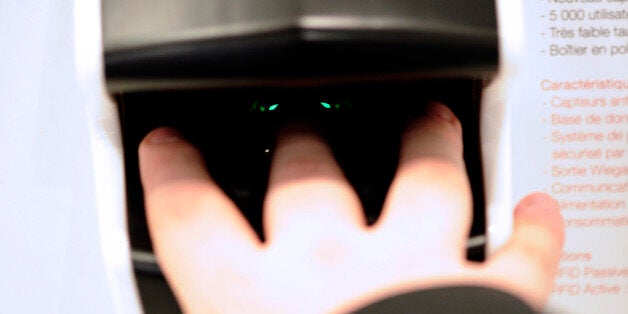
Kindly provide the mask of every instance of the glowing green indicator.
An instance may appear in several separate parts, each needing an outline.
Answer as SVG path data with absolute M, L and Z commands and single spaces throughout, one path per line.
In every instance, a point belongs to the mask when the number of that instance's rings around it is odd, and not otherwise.
M 352 105 L 348 99 L 344 98 L 339 99 L 335 98 L 321 97 L 320 96 L 319 101 L 320 106 L 319 109 L 329 112 L 348 112 L 352 110 Z
M 259 112 L 276 111 L 279 107 L 280 106 L 279 103 L 276 103 L 269 106 L 261 104 L 260 103 L 258 100 L 256 100 L 251 107 L 249 111 L 252 112 Z
M 255 111 L 259 110 L 259 106 L 258 105 L 259 101 L 257 100 L 255 100 L 249 111 L 251 112 L 255 112 Z

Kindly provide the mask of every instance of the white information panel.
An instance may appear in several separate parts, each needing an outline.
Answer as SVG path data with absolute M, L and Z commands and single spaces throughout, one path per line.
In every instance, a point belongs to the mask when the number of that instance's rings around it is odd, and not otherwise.
M 528 0 L 519 2 L 500 1 L 501 36 L 507 70 L 509 62 L 516 62 L 516 69 L 505 87 L 503 106 L 508 118 L 505 124 L 509 134 L 509 153 L 502 155 L 510 158 L 510 166 L 505 167 L 512 205 L 532 191 L 546 191 L 559 201 L 566 228 L 566 241 L 554 291 L 548 307 L 548 312 L 587 313 L 628 313 L 628 0 Z M 503 209 L 489 208 L 489 247 L 497 247 L 503 243 L 503 234 L 496 230 L 507 221 L 496 212 Z M 516 5 L 520 5 L 520 27 L 513 26 L 515 22 L 506 19 Z M 515 49 L 514 57 L 509 55 L 509 49 Z

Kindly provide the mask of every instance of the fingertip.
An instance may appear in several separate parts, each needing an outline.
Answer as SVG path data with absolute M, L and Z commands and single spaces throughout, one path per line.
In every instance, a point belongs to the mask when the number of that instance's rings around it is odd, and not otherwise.
M 554 240 L 562 247 L 564 240 L 564 224 L 562 216 L 560 213 L 560 206 L 556 200 L 548 194 L 540 192 L 535 192 L 523 198 L 515 209 L 514 215 L 515 223 L 515 229 L 519 225 L 524 224 L 541 226 L 552 235 Z
M 552 271 L 558 264 L 564 243 L 565 236 L 563 219 L 560 213 L 560 206 L 554 198 L 547 194 L 538 192 L 539 193 L 533 193 L 523 198 L 516 207 L 514 213 L 514 222 L 513 239 L 516 244 L 523 248 L 533 249 L 529 254 L 533 252 L 539 256 L 541 260 L 546 260 L 545 264 L 546 270 Z
M 174 150 L 167 147 L 167 144 L 171 144 L 186 143 L 185 139 L 179 131 L 171 127 L 159 127 L 154 129 L 144 136 L 138 147 L 138 156 L 140 169 L 140 173 L 145 173 L 147 168 L 152 170 L 153 167 L 153 163 L 161 164 L 164 162 L 161 160 L 164 155 L 164 150 L 167 154 L 165 155 L 171 155 Z
M 559 205 L 552 197 L 544 193 L 532 193 L 521 200 L 516 207 L 514 213 L 514 224 L 513 233 L 508 243 L 489 259 L 487 269 L 497 281 L 501 281 L 505 288 L 524 298 L 530 304 L 540 311 L 544 306 L 551 293 L 555 276 L 559 263 L 564 241 L 564 227 Z
M 180 141 L 184 139 L 180 132 L 175 129 L 171 127 L 160 127 L 153 130 L 146 135 L 142 141 L 142 144 L 159 144 Z
M 431 236 L 446 237 L 450 247 L 461 253 L 468 236 L 468 231 L 471 225 L 472 207 L 472 197 L 463 157 L 463 149 L 460 122 L 452 111 L 441 102 L 429 102 L 420 117 L 407 126 L 401 141 L 401 149 L 398 169 L 389 191 L 377 228 L 401 229 L 397 226 L 405 226 L 413 234 L 424 231 L 416 229 L 416 222 L 430 220 L 432 227 Z
M 432 102 L 427 104 L 425 111 L 421 117 L 412 121 L 406 127 L 401 140 L 400 169 L 407 164 L 411 164 L 417 161 L 426 160 L 430 159 L 450 163 L 466 173 L 463 155 L 463 144 L 461 123 L 452 111 L 444 104 L 437 102 Z
M 450 108 L 444 104 L 436 101 L 432 101 L 427 104 L 427 110 L 426 108 L 427 116 L 436 119 L 441 119 L 453 126 L 455 130 L 461 134 L 462 133 L 462 129 L 460 121 Z
M 256 237 L 245 218 L 233 202 L 213 179 L 208 171 L 201 151 L 178 131 L 170 127 L 160 127 L 148 133 L 141 142 L 139 148 L 139 167 L 147 221 L 152 241 L 156 252 L 160 249 L 169 252 L 185 252 L 180 254 L 187 256 L 194 255 L 185 248 L 196 245 L 205 246 L 214 245 L 219 247 L 223 243 L 256 243 Z
M 557 210 L 559 206 L 556 200 L 551 196 L 545 193 L 541 192 L 534 192 L 524 197 L 520 202 L 519 207 L 533 207 L 540 210 L 553 211 Z
M 294 228 L 313 228 L 315 234 L 321 234 L 327 232 L 332 225 L 340 224 L 342 229 L 348 226 L 354 227 L 363 225 L 364 219 L 358 198 L 337 162 L 331 149 L 325 140 L 314 127 L 301 121 L 296 121 L 282 127 L 278 135 L 271 163 L 271 168 L 266 196 L 264 202 L 264 214 L 263 221 L 266 237 L 269 243 L 281 238 L 285 240 L 291 240 Z

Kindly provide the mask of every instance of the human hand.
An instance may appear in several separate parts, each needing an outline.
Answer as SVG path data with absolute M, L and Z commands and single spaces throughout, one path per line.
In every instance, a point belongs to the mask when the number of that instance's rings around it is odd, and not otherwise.
M 551 291 L 564 237 L 562 222 L 556 202 L 544 194 L 534 194 L 524 198 L 515 210 L 513 236 L 502 249 L 484 263 L 469 262 L 465 259 L 466 242 L 471 222 L 471 195 L 462 157 L 461 125 L 450 110 L 439 104 L 432 104 L 428 114 L 411 125 L 403 135 L 399 166 L 379 219 L 374 225 L 367 227 L 358 197 L 344 177 L 329 148 L 321 138 L 307 131 L 287 131 L 280 134 L 272 161 L 270 180 L 264 206 L 264 226 L 266 241 L 262 243 L 231 200 L 225 195 L 207 173 L 200 152 L 169 127 L 154 130 L 142 142 L 139 150 L 141 177 L 144 189 L 148 222 L 157 260 L 185 312 L 230 312 L 313 313 L 350 311 L 388 296 L 419 289 L 455 285 L 472 285 L 496 288 L 518 296 L 537 309 L 541 309 Z

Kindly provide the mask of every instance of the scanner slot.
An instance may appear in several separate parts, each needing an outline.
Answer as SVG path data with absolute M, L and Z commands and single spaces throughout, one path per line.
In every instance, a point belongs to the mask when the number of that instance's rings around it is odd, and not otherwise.
M 443 79 L 341 84 L 319 86 L 210 88 L 202 89 L 163 90 L 119 93 L 114 95 L 119 109 L 125 155 L 128 225 L 136 278 L 144 309 L 152 313 L 179 312 L 178 306 L 154 259 L 146 221 L 137 157 L 137 148 L 143 137 L 154 128 L 161 126 L 174 126 L 201 149 L 212 176 L 238 206 L 259 236 L 263 239 L 262 207 L 277 129 L 287 121 L 304 120 L 315 126 L 331 146 L 338 162 L 359 196 L 369 224 L 377 219 L 397 165 L 400 136 L 406 122 L 423 113 L 426 101 L 436 100 L 447 104 L 460 119 L 463 127 L 464 156 L 473 194 L 473 220 L 469 237 L 473 239 L 481 239 L 485 232 L 484 191 L 482 176 L 479 134 L 479 112 L 482 81 L 477 79 Z M 481 243 L 468 246 L 467 257 L 471 260 L 481 261 L 485 258 L 483 241 L 475 241 Z
M 336 158 L 361 200 L 369 223 L 374 222 L 378 217 L 387 191 L 397 165 L 400 135 L 406 122 L 422 113 L 427 100 L 439 100 L 449 105 L 462 122 L 464 133 L 465 159 L 474 197 L 474 217 L 470 237 L 484 234 L 485 223 L 482 173 L 480 160 L 478 115 L 480 82 L 468 79 L 447 79 L 404 82 L 384 82 L 311 87 L 268 87 L 157 91 L 122 93 L 115 95 L 119 107 L 124 141 L 129 231 L 133 250 L 151 252 L 152 248 L 145 220 L 143 200 L 137 160 L 137 147 L 142 138 L 151 130 L 159 126 L 174 126 L 201 149 L 213 178 L 234 201 L 263 240 L 262 208 L 276 131 L 284 123 L 294 120 L 304 120 L 318 128 L 333 149 Z M 470 258 L 478 260 L 483 258 L 482 248 L 474 247 L 469 254 Z M 320 103 L 330 104 L 330 109 Z

